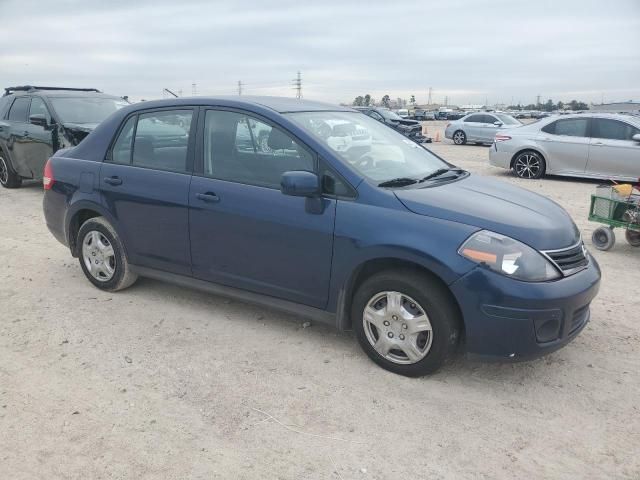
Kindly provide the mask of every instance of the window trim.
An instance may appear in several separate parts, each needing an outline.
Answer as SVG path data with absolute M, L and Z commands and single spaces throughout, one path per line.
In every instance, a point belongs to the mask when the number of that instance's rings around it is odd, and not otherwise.
M 243 182 L 211 176 L 204 173 L 204 134 L 206 115 L 208 111 L 224 111 L 252 117 L 274 128 L 278 128 L 292 138 L 296 143 L 310 154 L 314 163 L 314 169 L 311 173 L 316 174 L 319 178 L 319 163 L 320 159 L 317 153 L 297 136 L 281 125 L 255 112 L 239 108 L 222 106 L 202 106 L 200 109 L 201 112 L 199 117 L 198 132 L 195 139 L 196 144 L 193 175 L 202 178 L 227 182 L 241 185 L 245 185 L 276 190 L 280 190 L 280 188 L 260 184 Z
M 186 105 L 184 106 L 177 106 L 150 108 L 137 110 L 126 115 L 121 121 L 115 134 L 113 135 L 108 148 L 102 161 L 113 165 L 126 166 L 156 171 L 193 175 L 194 171 L 196 145 L 195 140 L 199 118 L 200 108 L 195 105 Z M 192 111 L 192 117 L 187 146 L 186 167 L 184 171 L 178 170 L 164 169 L 147 166 L 133 164 L 133 153 L 139 118 L 140 115 L 157 112 L 168 111 L 175 111 L 178 110 L 188 110 Z M 128 164 L 114 163 L 112 157 L 112 153 L 116 142 L 129 119 L 136 116 L 131 142 L 130 151 L 130 158 Z

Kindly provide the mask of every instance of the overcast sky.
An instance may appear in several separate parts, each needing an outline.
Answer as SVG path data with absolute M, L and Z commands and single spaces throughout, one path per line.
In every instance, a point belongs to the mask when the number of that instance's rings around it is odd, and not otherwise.
M 198 95 L 237 94 L 237 81 L 242 80 L 246 94 L 293 96 L 291 82 L 299 69 L 303 76 L 303 97 L 334 102 L 350 102 L 356 95 L 368 93 L 379 100 L 385 93 L 394 98 L 415 95 L 419 103 L 426 103 L 428 88 L 433 87 L 433 101 L 441 102 L 446 94 L 450 103 L 534 102 L 538 93 L 542 99 L 599 101 L 640 100 L 640 0 L 381 0 L 263 1 L 113 0 L 107 1 L 73 0 L 0 0 L 0 85 L 35 84 L 96 87 L 108 93 L 139 98 L 161 98 L 163 86 L 190 96 L 195 81 Z

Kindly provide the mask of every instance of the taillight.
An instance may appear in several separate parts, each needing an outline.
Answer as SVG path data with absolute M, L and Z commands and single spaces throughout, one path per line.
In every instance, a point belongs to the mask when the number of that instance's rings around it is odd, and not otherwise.
M 43 175 L 43 184 L 44 190 L 49 190 L 53 187 L 55 180 L 54 181 L 53 170 L 51 164 L 51 159 L 48 159 L 45 165 Z
M 507 135 L 501 134 L 496 134 L 494 140 L 496 142 L 500 142 L 509 140 L 513 137 Z

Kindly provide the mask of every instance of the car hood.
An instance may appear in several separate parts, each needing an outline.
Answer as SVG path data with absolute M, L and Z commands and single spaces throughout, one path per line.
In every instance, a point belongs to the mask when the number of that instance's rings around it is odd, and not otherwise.
M 542 196 L 521 188 L 495 180 L 471 175 L 463 179 L 450 183 L 429 188 L 416 188 L 394 191 L 398 199 L 411 211 L 418 214 L 454 221 L 493 231 L 521 241 L 539 250 L 559 249 L 573 245 L 579 240 L 580 234 L 568 213 L 556 203 Z

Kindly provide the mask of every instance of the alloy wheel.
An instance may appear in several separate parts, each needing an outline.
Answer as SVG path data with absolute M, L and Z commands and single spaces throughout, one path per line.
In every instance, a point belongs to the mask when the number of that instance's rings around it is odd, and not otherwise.
M 533 154 L 521 154 L 517 159 L 514 166 L 517 176 L 523 178 L 535 178 L 539 175 L 541 167 L 540 161 L 539 157 Z
M 100 232 L 96 230 L 92 230 L 85 235 L 82 246 L 82 255 L 85 266 L 92 277 L 101 282 L 106 282 L 112 279 L 115 273 L 116 263 L 115 253 L 113 247 L 107 238 Z
M 364 330 L 367 340 L 380 356 L 396 364 L 414 364 L 425 358 L 431 348 L 433 337 L 432 326 L 427 315 L 421 305 L 409 296 L 400 292 L 386 291 L 374 295 L 367 303 L 363 313 L 363 322 Z
M 458 131 L 454 133 L 453 138 L 455 144 L 460 145 L 464 143 L 465 141 L 465 135 L 463 132 L 459 131 Z

